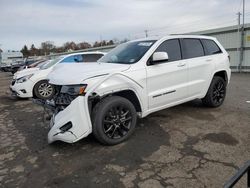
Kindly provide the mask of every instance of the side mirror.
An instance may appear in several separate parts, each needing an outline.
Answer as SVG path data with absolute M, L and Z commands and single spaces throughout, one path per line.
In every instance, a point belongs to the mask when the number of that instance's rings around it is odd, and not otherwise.
M 169 57 L 168 58 L 168 53 L 166 52 L 155 52 L 152 57 L 152 60 L 153 64 L 158 62 L 167 61 L 168 61 Z

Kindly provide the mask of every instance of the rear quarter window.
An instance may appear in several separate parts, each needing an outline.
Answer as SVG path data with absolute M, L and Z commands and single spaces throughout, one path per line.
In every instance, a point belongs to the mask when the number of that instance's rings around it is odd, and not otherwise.
M 207 55 L 212 55 L 222 53 L 222 51 L 216 43 L 212 40 L 207 39 L 203 39 L 201 40 L 205 49 L 206 56 Z

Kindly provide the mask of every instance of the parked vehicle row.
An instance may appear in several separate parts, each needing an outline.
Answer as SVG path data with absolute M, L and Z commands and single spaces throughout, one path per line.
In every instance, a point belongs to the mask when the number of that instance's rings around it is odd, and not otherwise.
M 34 97 L 53 112 L 50 122 L 51 129 L 48 134 L 48 142 L 51 143 L 58 140 L 70 143 L 75 142 L 93 133 L 97 140 L 104 144 L 111 145 L 118 144 L 129 138 L 133 133 L 136 127 L 137 117 L 142 118 L 154 112 L 196 99 L 201 99 L 204 105 L 211 107 L 218 107 L 223 104 L 226 94 L 226 89 L 230 79 L 231 73 L 229 66 L 229 58 L 228 54 L 218 41 L 214 37 L 183 35 L 172 35 L 161 38 L 149 38 L 131 41 L 118 46 L 105 55 L 102 53 L 82 53 L 63 56 L 46 63 L 39 68 L 32 68 L 18 72 L 14 76 L 11 86 L 11 90 L 19 97 Z M 92 54 L 92 58 L 88 61 L 84 61 L 84 56 Z
M 10 64 L 2 63 L 0 65 L 0 70 L 6 72 L 11 72 L 11 65 Z
M 45 61 L 46 59 L 39 60 L 31 59 L 25 59 L 23 60 L 19 60 L 13 61 L 13 62 L 8 64 L 2 63 L 0 65 L 1 65 L 0 69 L 5 72 L 11 72 L 13 74 L 17 72 L 19 70 L 21 70 L 29 67 L 36 63 L 41 61 Z
M 10 67 L 14 64 L 24 63 L 22 62 L 24 62 L 23 55 L 21 52 L 15 51 L 9 51 L 5 52 L 0 52 L 0 70 L 6 72 L 12 72 L 12 68 Z
M 81 53 L 77 53 L 64 56 L 61 56 L 53 60 L 49 60 L 37 65 L 37 66 L 33 67 L 20 71 L 15 74 L 14 75 L 10 88 L 13 94 L 21 98 L 27 98 L 32 97 L 36 98 L 45 99 L 43 100 L 49 99 L 53 96 L 55 92 L 55 88 L 49 83 L 47 77 L 49 73 L 53 71 L 56 65 L 60 63 L 76 63 L 91 62 L 95 62 L 101 57 L 105 54 L 104 53 L 98 52 L 83 52 Z

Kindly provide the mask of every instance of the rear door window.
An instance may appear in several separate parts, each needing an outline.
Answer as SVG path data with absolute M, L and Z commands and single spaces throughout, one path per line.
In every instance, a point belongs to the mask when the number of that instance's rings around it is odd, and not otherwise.
M 167 52 L 169 57 L 169 58 L 168 62 L 180 60 L 182 59 L 181 55 L 181 51 L 180 44 L 178 39 L 173 39 L 165 41 L 157 48 L 156 52 Z
M 203 47 L 200 40 L 198 39 L 183 39 L 183 54 L 185 59 L 199 57 L 204 56 L 205 54 Z
M 222 53 L 221 49 L 220 49 L 216 43 L 212 40 L 207 39 L 203 39 L 200 41 L 202 41 L 204 48 L 205 46 L 205 51 L 206 55 L 212 55 L 220 53 Z

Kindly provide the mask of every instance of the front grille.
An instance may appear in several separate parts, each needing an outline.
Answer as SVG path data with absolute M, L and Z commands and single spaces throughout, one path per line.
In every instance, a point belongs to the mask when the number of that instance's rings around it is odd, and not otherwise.
M 53 100 L 55 104 L 55 106 L 58 111 L 60 111 L 66 108 L 77 96 L 70 95 L 66 93 L 60 93 L 61 91 L 62 86 L 56 85 L 54 85 L 56 91 L 54 96 L 53 99 Z
M 58 85 L 53 85 L 53 86 L 55 89 L 55 96 L 59 95 L 61 90 L 62 86 Z
M 72 96 L 68 94 L 65 94 L 61 93 L 57 95 L 55 99 L 55 104 L 58 105 L 67 106 L 78 96 Z
M 11 83 L 12 87 L 15 83 L 16 81 L 14 78 Z

